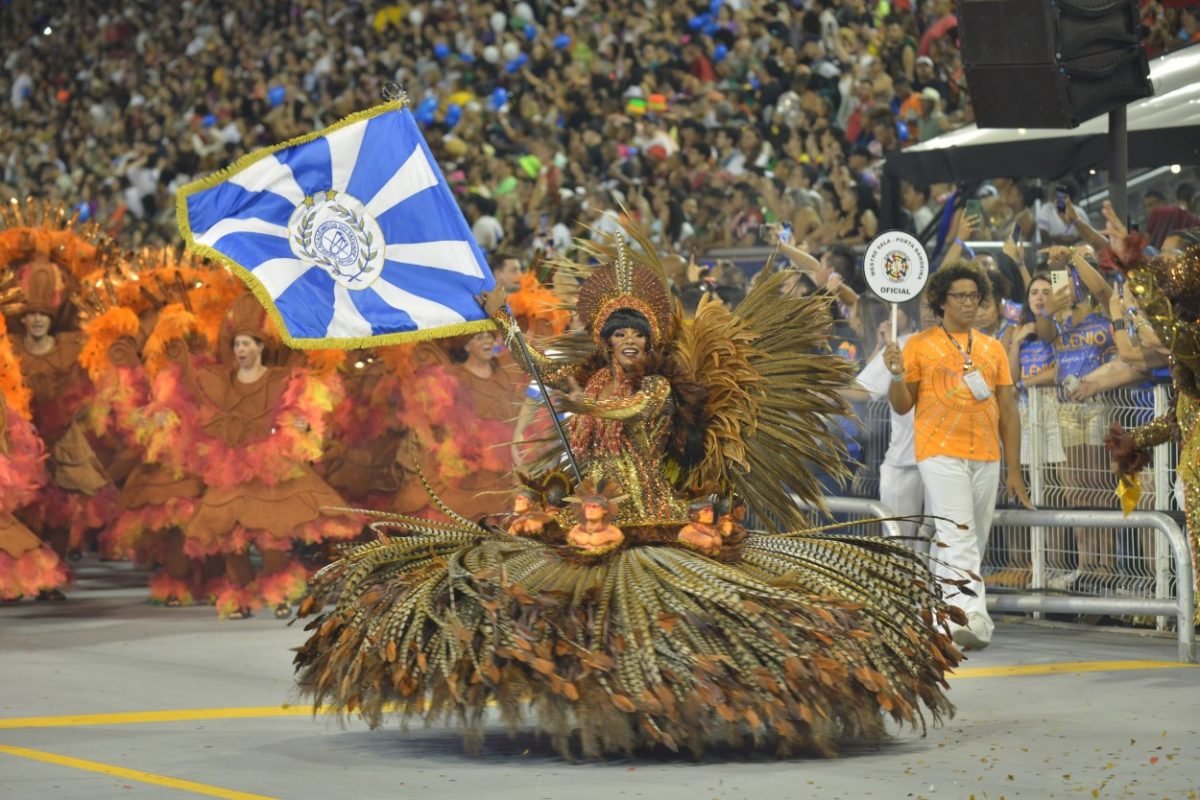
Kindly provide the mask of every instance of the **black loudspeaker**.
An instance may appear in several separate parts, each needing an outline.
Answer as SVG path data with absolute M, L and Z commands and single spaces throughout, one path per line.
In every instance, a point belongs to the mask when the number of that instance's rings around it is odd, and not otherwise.
M 1142 44 L 1137 0 L 959 0 L 958 13 L 960 39 L 968 89 L 979 127 L 1071 128 L 1088 119 L 1154 93 Z

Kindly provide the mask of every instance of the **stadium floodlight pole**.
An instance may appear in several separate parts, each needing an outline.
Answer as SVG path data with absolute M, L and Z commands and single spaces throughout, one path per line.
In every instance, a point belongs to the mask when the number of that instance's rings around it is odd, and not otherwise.
M 523 334 L 518 326 L 513 324 L 513 334 L 521 350 L 524 360 L 548 410 L 558 436 L 563 447 L 569 465 L 577 483 L 582 483 L 583 479 L 568 438 L 551 400 L 550 395 Z

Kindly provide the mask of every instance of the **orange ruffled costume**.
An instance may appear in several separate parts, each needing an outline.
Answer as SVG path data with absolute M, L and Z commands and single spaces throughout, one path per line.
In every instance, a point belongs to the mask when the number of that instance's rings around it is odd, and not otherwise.
M 141 250 L 133 261 L 118 261 L 84 277 L 81 308 L 86 318 L 83 325 L 88 341 L 79 357 L 96 389 L 87 416 L 90 432 L 111 442 L 120 455 L 114 460 L 126 466 L 116 517 L 100 536 L 102 552 L 161 566 L 150 582 L 150 600 L 170 605 L 186 605 L 209 597 L 205 564 L 184 555 L 181 529 L 194 515 L 204 488 L 200 480 L 173 465 L 146 458 L 146 448 L 157 426 L 145 413 L 153 376 L 163 369 L 179 369 L 178 360 L 190 352 L 198 359 L 205 359 L 207 347 L 216 340 L 230 302 L 241 293 L 239 282 L 224 269 L 165 248 Z
M 0 600 L 12 600 L 60 588 L 68 582 L 68 570 L 53 550 L 14 517 L 11 513 L 32 500 L 46 480 L 44 447 L 28 419 L 29 392 L 20 382 L 20 370 L 8 341 L 5 321 L 0 315 Z
M 204 486 L 195 514 L 184 524 L 185 552 L 192 557 L 244 554 L 252 544 L 264 553 L 264 573 L 251 583 L 245 575 L 230 575 L 216 593 L 218 612 L 224 615 L 268 602 L 276 606 L 302 594 L 307 574 L 296 561 L 281 562 L 275 555 L 288 553 L 295 542 L 312 543 L 353 538 L 361 531 L 361 520 L 351 515 L 324 515 L 322 508 L 345 507 L 344 499 L 315 473 L 310 463 L 321 458 L 327 416 L 340 398 L 340 385 L 333 376 L 318 378 L 302 368 L 269 366 L 255 382 L 240 382 L 236 367 L 222 365 L 196 366 L 186 357 L 155 375 L 147 416 L 155 425 L 147 447 L 147 459 L 165 464 L 179 474 L 196 476 Z M 245 295 L 234 302 L 220 348 L 223 353 L 240 333 L 265 339 L 265 315 L 252 296 Z
M 57 537 L 61 531 L 67 532 L 68 543 L 59 543 L 61 557 L 69 549 L 78 549 L 87 530 L 103 527 L 115 512 L 116 492 L 85 428 L 86 409 L 95 395 L 92 384 L 78 360 L 86 341 L 81 333 L 51 329 L 53 343 L 47 352 L 32 352 L 22 338 L 12 341 L 24 380 L 30 390 L 34 425 L 51 453 L 50 479 L 32 504 L 22 512 L 24 522 L 47 537 Z M 53 320 L 59 318 L 68 288 L 64 275 L 55 264 L 40 256 L 22 268 L 21 282 L 24 299 L 24 313 L 41 313 Z
M 342 379 L 346 394 L 331 413 L 329 443 L 319 469 L 323 478 L 355 505 L 378 510 L 389 508 L 400 485 L 396 462 L 403 435 L 402 413 L 408 384 L 413 374 L 413 345 L 400 345 L 372 351 L 350 353 L 343 366 Z
M 88 323 L 89 343 L 82 356 L 97 389 L 90 416 L 94 433 L 110 433 L 137 463 L 124 480 L 118 499 L 118 514 L 101 535 L 102 550 L 111 555 L 162 565 L 149 582 L 151 601 L 167 604 L 189 605 L 206 597 L 203 566 L 184 556 L 180 528 L 194 516 L 204 487 L 198 478 L 146 457 L 145 449 L 156 427 L 144 412 L 150 400 L 150 376 L 165 366 L 176 369 L 174 362 L 164 360 L 161 350 L 170 342 L 183 349 L 187 342 L 203 343 L 195 337 L 200 321 L 180 303 L 171 303 L 159 309 L 141 308 L 139 329 L 152 328 L 139 353 L 134 340 L 140 338 L 131 309 L 115 308 Z
M 516 416 L 524 396 L 524 382 L 515 370 L 496 364 L 491 378 L 483 378 L 456 364 L 427 367 L 417 373 L 407 391 L 403 419 L 418 444 L 422 472 L 437 496 L 453 510 L 472 520 L 494 512 L 514 487 L 512 451 Z M 398 513 L 417 516 L 438 516 L 429 504 L 427 493 L 415 475 L 409 475 L 392 509 Z M 400 452 L 400 460 L 411 465 L 413 453 Z
M 294 539 L 309 543 L 355 536 L 360 527 L 335 517 L 323 517 L 320 508 L 344 506 L 342 498 L 317 476 L 308 462 L 320 457 L 325 414 L 332 409 L 333 392 L 301 371 L 272 366 L 256 383 L 240 383 L 229 369 L 214 367 L 199 371 L 195 377 L 197 412 L 194 426 L 182 436 L 194 448 L 191 469 L 207 486 L 199 511 L 185 528 L 189 554 L 200 555 L 244 548 L 251 543 L 270 549 L 289 547 Z M 294 427 L 297 419 L 309 425 L 307 433 Z

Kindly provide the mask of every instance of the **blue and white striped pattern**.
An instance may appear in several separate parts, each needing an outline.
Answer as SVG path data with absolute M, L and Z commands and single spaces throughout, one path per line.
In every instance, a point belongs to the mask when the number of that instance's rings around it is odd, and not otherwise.
M 342 122 L 325 131 L 246 158 L 227 174 L 183 187 L 179 204 L 180 224 L 190 244 L 201 252 L 232 264 L 283 324 L 288 342 L 297 346 L 359 346 L 400 341 L 462 332 L 486 318 L 474 297 L 494 287 L 493 275 L 409 110 L 390 103 Z M 375 256 L 369 278 L 338 276 L 319 258 L 305 257 L 297 232 L 297 219 L 313 206 L 336 196 L 341 208 L 355 208 L 354 226 L 341 225 L 342 231 L 359 231 L 364 252 Z M 368 233 L 382 231 L 382 243 Z

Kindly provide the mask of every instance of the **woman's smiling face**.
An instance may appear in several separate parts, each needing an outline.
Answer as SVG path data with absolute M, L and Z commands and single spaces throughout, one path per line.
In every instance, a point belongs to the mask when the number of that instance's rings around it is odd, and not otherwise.
M 645 358 L 648 347 L 647 336 L 635 328 L 618 328 L 609 336 L 608 341 L 615 362 L 626 372 L 633 372 L 638 370 Z

